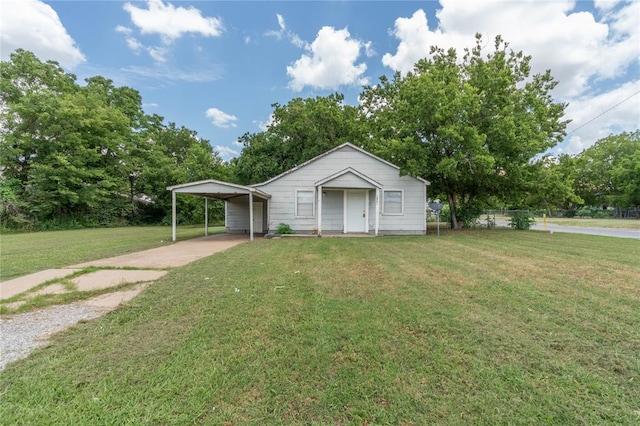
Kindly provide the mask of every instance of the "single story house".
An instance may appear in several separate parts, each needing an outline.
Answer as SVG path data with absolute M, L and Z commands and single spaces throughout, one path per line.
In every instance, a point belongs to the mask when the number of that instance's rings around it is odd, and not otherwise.
M 173 238 L 175 242 L 176 208 L 175 197 L 177 193 L 192 194 L 208 198 L 217 198 L 225 201 L 225 225 L 228 233 L 249 233 L 252 240 L 254 233 L 274 232 L 280 223 L 288 224 L 294 232 L 320 235 L 332 233 L 356 234 L 367 233 L 377 235 L 426 234 L 426 214 L 425 207 L 429 182 L 423 179 L 401 174 L 398 167 L 350 143 L 345 143 L 262 183 L 247 186 L 212 180 L 208 180 L 167 187 L 172 193 L 172 214 Z

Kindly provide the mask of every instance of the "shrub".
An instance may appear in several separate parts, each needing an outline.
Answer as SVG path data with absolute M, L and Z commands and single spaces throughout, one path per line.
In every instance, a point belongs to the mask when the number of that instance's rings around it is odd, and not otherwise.
M 529 230 L 532 224 L 536 222 L 533 216 L 530 212 L 526 211 L 515 211 L 510 213 L 510 217 L 509 224 L 512 228 L 520 230 Z
M 277 227 L 277 233 L 280 234 L 294 234 L 295 232 L 291 229 L 289 225 L 285 223 L 280 223 Z

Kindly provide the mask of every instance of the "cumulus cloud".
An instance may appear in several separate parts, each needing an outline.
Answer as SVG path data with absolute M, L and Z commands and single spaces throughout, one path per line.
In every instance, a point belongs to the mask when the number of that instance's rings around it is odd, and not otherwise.
M 216 37 L 221 35 L 224 30 L 222 22 L 219 18 L 201 16 L 201 11 L 192 7 L 176 7 L 170 3 L 165 4 L 162 0 L 148 0 L 146 9 L 127 2 L 123 7 L 129 14 L 133 24 L 142 35 L 160 35 L 161 45 L 147 46 L 134 36 L 134 29 L 120 25 L 116 26 L 115 31 L 124 34 L 126 43 L 130 50 L 136 54 L 146 52 L 157 64 L 166 62 L 171 52 L 171 46 L 175 40 L 188 33 L 205 37 Z
M 238 119 L 236 116 L 228 114 L 216 108 L 209 108 L 206 112 L 206 117 L 211 118 L 214 125 L 222 128 L 237 127 L 237 124 L 235 123 Z
M 305 46 L 306 53 L 291 65 L 287 67 L 287 74 L 292 78 L 288 86 L 295 91 L 301 91 L 306 85 L 318 89 L 336 89 L 342 85 L 362 85 L 368 83 L 368 79 L 363 76 L 368 66 L 364 63 L 356 64 L 361 50 L 367 50 L 367 43 L 351 38 L 350 34 L 347 29 L 336 30 L 332 27 L 326 26 L 319 31 L 315 40 L 309 45 Z
M 0 52 L 2 60 L 7 60 L 10 54 L 19 48 L 33 52 L 40 60 L 53 60 L 59 62 L 61 66 L 72 69 L 86 61 L 85 57 L 65 28 L 54 9 L 41 1 L 35 0 L 2 0 L 2 13 L 0 13 Z
M 565 142 L 555 150 L 560 153 L 576 154 L 589 147 L 596 141 L 609 135 L 638 129 L 638 125 L 640 117 L 640 79 L 636 79 L 609 91 L 596 95 L 585 95 L 577 97 L 570 102 L 567 111 L 567 116 L 574 120 L 567 126 L 568 136 Z
M 428 55 L 430 46 L 437 45 L 444 48 L 453 47 L 461 52 L 463 48 L 472 46 L 475 33 L 483 33 L 490 49 L 495 35 L 502 35 L 514 50 L 522 50 L 533 57 L 532 64 L 534 72 L 541 72 L 550 68 L 553 75 L 561 83 L 555 91 L 560 96 L 573 96 L 585 91 L 591 78 L 611 78 L 626 70 L 632 62 L 637 62 L 638 47 L 640 43 L 638 24 L 640 13 L 640 3 L 632 2 L 612 11 L 604 21 L 598 22 L 590 12 L 573 12 L 574 1 L 555 1 L 551 2 L 487 0 L 480 2 L 461 2 L 453 0 L 440 0 L 442 7 L 436 14 L 439 23 L 437 29 L 430 31 L 424 11 L 418 10 L 409 18 L 401 17 L 396 20 L 392 33 L 399 41 L 396 52 L 384 54 L 382 61 L 384 65 L 403 73 L 409 71 L 417 60 Z
M 216 37 L 222 34 L 224 27 L 220 19 L 213 17 L 204 17 L 199 9 L 192 7 L 186 8 L 181 6 L 177 7 L 170 3 L 165 3 L 161 0 L 148 0 L 146 9 L 138 7 L 131 3 L 124 4 L 124 10 L 128 12 L 134 25 L 139 29 L 142 34 L 156 34 L 171 40 L 179 38 L 185 34 L 191 33 L 206 37 Z

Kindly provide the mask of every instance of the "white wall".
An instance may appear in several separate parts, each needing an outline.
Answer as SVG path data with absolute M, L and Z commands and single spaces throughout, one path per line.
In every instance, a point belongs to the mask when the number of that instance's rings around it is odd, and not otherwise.
M 271 195 L 269 205 L 270 229 L 275 229 L 279 223 L 288 223 L 296 232 L 311 232 L 317 225 L 317 205 L 312 218 L 295 218 L 295 204 L 296 190 L 314 190 L 316 182 L 350 167 L 382 185 L 384 189 L 400 189 L 404 191 L 404 213 L 398 216 L 381 214 L 379 226 L 381 234 L 401 234 L 424 233 L 426 228 L 425 213 L 426 194 L 424 182 L 409 176 L 400 176 L 398 169 L 349 146 L 344 146 L 301 167 L 291 171 L 270 182 L 254 186 Z M 369 217 L 370 228 L 372 231 L 375 223 L 375 190 L 370 190 Z M 336 212 L 331 211 L 331 223 L 337 223 Z M 382 203 L 382 190 L 380 202 Z

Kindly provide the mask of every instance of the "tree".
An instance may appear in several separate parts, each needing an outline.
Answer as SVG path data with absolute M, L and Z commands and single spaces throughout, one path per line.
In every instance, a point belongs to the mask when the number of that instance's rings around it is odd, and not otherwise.
M 534 174 L 529 182 L 529 186 L 527 206 L 536 207 L 543 205 L 550 217 L 552 208 L 559 208 L 567 210 L 575 209 L 578 204 L 582 204 L 583 200 L 576 194 L 574 189 L 575 177 L 575 158 L 565 154 L 558 157 L 546 156 L 541 158 L 532 165 Z
M 159 221 L 165 218 L 172 204 L 166 186 L 207 178 L 229 178 L 228 168 L 214 151 L 208 141 L 199 138 L 195 132 L 172 123 L 164 124 L 162 117 L 144 115 L 140 93 L 130 87 L 116 87 L 111 80 L 98 76 L 87 78 L 85 87 L 77 85 L 74 74 L 65 73 L 56 62 L 41 62 L 30 52 L 19 50 L 12 54 L 9 61 L 0 63 L 0 163 L 3 171 L 0 191 L 4 208 L 0 213 L 4 223 L 19 226 L 30 221 L 49 222 L 77 222 L 81 224 L 111 224 L 129 221 Z M 192 201 L 185 201 L 187 208 L 181 209 L 187 220 L 196 218 L 202 206 Z M 19 220 L 9 221 L 3 220 L 10 214 L 22 214 Z M 151 199 L 152 203 L 140 204 Z
M 114 206 L 114 196 L 120 188 L 121 181 L 115 173 L 119 159 L 118 153 L 126 141 L 125 135 L 130 129 L 126 115 L 121 111 L 105 103 L 103 98 L 91 86 L 81 87 L 75 83 L 75 76 L 66 73 L 54 62 L 40 62 L 32 53 L 20 50 L 11 55 L 11 61 L 1 63 L 2 87 L 0 92 L 2 132 L 2 153 L 0 157 L 6 176 L 20 182 L 19 196 L 27 205 L 32 217 L 42 220 L 49 220 L 57 216 L 69 217 L 96 214 L 103 217 L 105 206 Z
M 345 142 L 362 143 L 365 134 L 358 118 L 358 108 L 344 104 L 344 96 L 340 94 L 333 94 L 328 96 L 304 99 L 296 98 L 284 105 L 274 104 L 273 120 L 266 131 L 252 134 L 247 133 L 238 139 L 244 146 L 242 153 L 233 163 L 237 182 L 248 184 L 266 180 L 300 164 Z
M 625 132 L 617 135 L 611 135 L 596 142 L 592 147 L 588 148 L 578 155 L 576 159 L 577 168 L 576 191 L 585 201 L 586 205 L 614 206 L 617 214 L 623 209 L 640 206 L 640 129 L 630 133 Z
M 371 139 L 369 145 L 374 152 L 398 164 L 404 172 L 432 181 L 431 194 L 442 194 L 448 200 L 453 228 L 461 228 L 466 221 L 477 216 L 481 208 L 493 197 L 509 201 L 525 191 L 530 172 L 529 163 L 534 156 L 556 145 L 565 134 L 566 121 L 561 121 L 566 105 L 553 102 L 550 93 L 556 84 L 549 71 L 530 77 L 530 57 L 510 50 L 500 36 L 496 37 L 493 53 L 483 56 L 483 39 L 477 34 L 475 48 L 466 49 L 463 57 L 459 58 L 455 49 L 444 50 L 433 46 L 429 58 L 419 60 L 412 71 L 403 77 L 397 72 L 392 80 L 382 77 L 379 85 L 365 88 L 363 95 L 363 112 L 369 119 Z

